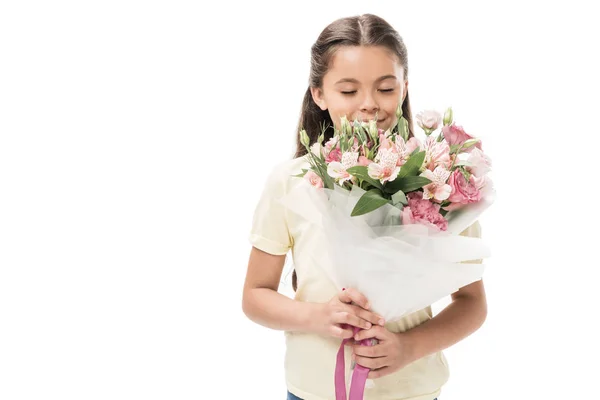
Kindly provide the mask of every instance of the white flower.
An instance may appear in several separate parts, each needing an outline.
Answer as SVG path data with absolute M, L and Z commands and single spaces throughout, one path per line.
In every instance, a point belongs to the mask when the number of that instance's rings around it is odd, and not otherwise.
M 443 167 L 439 166 L 433 171 L 427 169 L 420 175 L 432 181 L 431 183 L 423 187 L 424 192 L 423 195 L 423 199 L 429 199 L 433 198 L 438 201 L 442 201 L 448 199 L 452 190 L 452 187 L 446 183 L 450 176 L 451 172 Z
M 418 113 L 416 117 L 418 125 L 423 129 L 432 131 L 438 128 L 442 120 L 442 115 L 438 112 L 434 110 L 426 110 Z
M 368 165 L 368 173 L 371 178 L 378 179 L 383 183 L 396 179 L 400 170 L 400 166 L 397 166 L 399 155 L 391 149 L 383 148 L 379 150 L 374 162 Z
M 321 144 L 322 143 L 315 142 L 311 147 L 311 152 L 315 155 L 319 157 L 323 155 L 323 148 Z
M 359 152 L 347 152 L 342 154 L 342 158 L 341 162 L 331 162 L 328 166 L 327 173 L 333 178 L 339 181 L 340 184 L 343 184 L 344 182 L 353 178 L 353 176 L 348 173 L 347 170 L 352 167 L 358 165 Z

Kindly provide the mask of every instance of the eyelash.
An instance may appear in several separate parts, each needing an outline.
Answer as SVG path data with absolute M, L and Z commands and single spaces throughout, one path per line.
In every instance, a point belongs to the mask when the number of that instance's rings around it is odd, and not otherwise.
M 356 91 L 352 91 L 346 92 L 342 91 L 341 93 L 344 95 L 352 95 L 356 93 Z M 394 91 L 394 89 L 381 89 L 381 92 L 389 93 Z

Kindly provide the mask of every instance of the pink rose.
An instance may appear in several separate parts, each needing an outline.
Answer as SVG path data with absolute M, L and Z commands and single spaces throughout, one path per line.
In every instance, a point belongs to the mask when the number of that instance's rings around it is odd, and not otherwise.
M 442 115 L 438 112 L 434 110 L 426 110 L 418 113 L 416 117 L 417 123 L 422 129 L 432 131 L 438 128 L 438 127 L 442 121 Z
M 323 188 L 324 184 L 322 178 L 313 171 L 309 169 L 304 176 L 305 179 L 308 180 L 311 185 L 317 188 Z
M 477 202 L 481 200 L 481 192 L 480 190 L 486 180 L 478 178 L 474 175 L 472 173 L 468 182 L 460 170 L 456 168 L 450 176 L 448 183 L 452 189 L 451 193 L 448 199 L 452 204 L 444 208 L 449 211 L 451 211 L 462 207 L 467 204 Z
M 444 138 L 450 146 L 457 145 L 461 145 L 468 140 L 475 138 L 465 132 L 463 128 L 454 124 L 443 126 L 442 131 Z M 474 147 L 481 149 L 481 141 L 480 141 L 474 145 L 460 151 L 467 153 L 471 152 Z
M 471 151 L 469 156 L 467 160 L 467 170 L 472 173 L 479 177 L 485 176 L 491 169 L 491 159 L 479 149 L 477 147 Z
M 326 156 L 330 153 L 333 148 L 338 147 L 337 144 L 337 138 L 335 137 L 333 137 L 330 139 L 325 143 L 323 151 L 325 156 Z
M 326 161 L 327 163 L 336 162 L 340 162 L 342 158 L 342 153 L 340 149 L 336 147 L 337 148 L 334 148 L 328 153 L 326 157 Z
M 417 223 L 427 225 L 433 227 L 438 230 L 446 231 L 448 226 L 448 221 L 439 213 L 440 205 L 432 202 L 423 198 L 423 193 L 419 191 L 411 192 L 407 195 L 408 205 L 404 207 L 401 215 L 403 224 L 408 224 Z

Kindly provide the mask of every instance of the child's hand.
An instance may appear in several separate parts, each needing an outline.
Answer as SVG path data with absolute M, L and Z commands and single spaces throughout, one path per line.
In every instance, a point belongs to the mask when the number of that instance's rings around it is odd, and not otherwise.
M 318 333 L 344 339 L 353 337 L 353 332 L 351 328 L 343 325 L 355 326 L 364 329 L 368 329 L 373 325 L 379 324 L 383 326 L 385 322 L 382 317 L 368 310 L 370 306 L 365 296 L 354 289 L 350 288 L 342 291 L 328 302 L 322 304 L 318 304 L 318 314 L 315 320 L 315 331 Z
M 366 346 L 358 344 L 353 344 L 353 359 L 358 364 L 371 369 L 368 375 L 368 379 L 374 379 L 379 378 L 397 371 L 415 360 L 412 350 L 414 347 L 408 340 L 404 334 L 390 332 L 387 328 L 380 326 L 373 326 L 372 328 L 358 332 L 355 338 L 356 342 L 366 339 L 375 338 L 380 342 L 372 346 Z

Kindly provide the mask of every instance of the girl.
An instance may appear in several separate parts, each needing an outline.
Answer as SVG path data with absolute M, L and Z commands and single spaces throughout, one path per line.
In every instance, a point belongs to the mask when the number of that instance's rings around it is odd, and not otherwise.
M 435 400 L 448 378 L 448 365 L 442 350 L 465 338 L 479 328 L 485 320 L 487 311 L 484 288 L 481 280 L 466 286 L 452 294 L 452 303 L 433 318 L 430 306 L 389 324 L 370 310 L 369 299 L 351 287 L 340 292 L 320 269 L 310 265 L 316 246 L 312 239 L 311 230 L 316 228 L 285 208 L 277 201 L 302 180 L 294 176 L 309 166 L 304 146 L 298 141 L 295 158 L 277 166 L 270 175 L 255 211 L 250 237 L 252 245 L 243 295 L 243 310 L 250 319 L 269 328 L 285 331 L 286 343 L 285 367 L 288 399 L 319 400 L 334 400 L 334 374 L 336 355 L 342 339 L 352 337 L 352 331 L 347 325 L 363 328 L 354 339 L 358 341 L 368 338 L 378 338 L 378 345 L 369 347 L 350 342 L 346 350 L 347 369 L 351 359 L 370 369 L 369 378 L 375 379 L 375 387 L 365 390 L 365 399 Z M 324 29 L 312 47 L 309 86 L 305 94 L 297 132 L 304 127 L 313 143 L 317 141 L 323 123 L 339 127 L 340 116 L 372 121 L 377 116 L 379 128 L 386 130 L 397 124 L 396 109 L 400 103 L 412 137 L 413 131 L 408 91 L 408 67 L 407 50 L 400 35 L 384 20 L 374 15 L 364 15 L 336 20 Z M 292 251 L 295 270 L 293 276 L 294 300 L 277 292 L 288 249 Z M 480 237 L 480 227 L 477 222 L 460 234 Z M 325 133 L 325 141 L 334 135 L 331 126 Z

